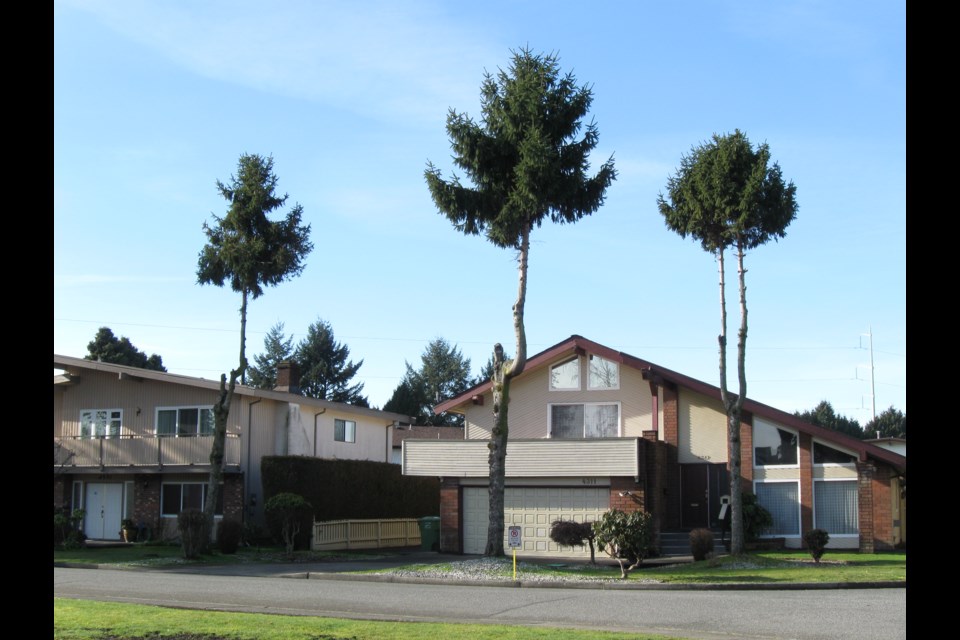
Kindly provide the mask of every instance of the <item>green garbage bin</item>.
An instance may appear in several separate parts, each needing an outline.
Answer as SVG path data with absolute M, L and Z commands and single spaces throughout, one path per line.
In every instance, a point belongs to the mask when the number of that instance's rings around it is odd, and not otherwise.
M 421 550 L 428 551 L 439 551 L 440 521 L 440 517 L 424 517 L 419 519 L 418 522 L 421 538 Z

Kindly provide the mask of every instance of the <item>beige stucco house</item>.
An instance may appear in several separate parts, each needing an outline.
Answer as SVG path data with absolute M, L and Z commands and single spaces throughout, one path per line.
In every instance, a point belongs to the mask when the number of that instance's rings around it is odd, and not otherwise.
M 594 521 L 610 508 L 650 511 L 661 534 L 717 525 L 724 496 L 729 493 L 726 421 L 717 387 L 575 335 L 529 358 L 525 371 L 511 382 L 506 470 L 505 526 L 521 525 L 523 555 L 587 555 L 586 549 L 560 548 L 548 538 L 550 524 L 555 520 Z M 800 548 L 804 531 L 821 527 L 831 533 L 830 547 L 869 551 L 891 548 L 901 542 L 899 480 L 906 472 L 906 456 L 812 424 L 772 407 L 746 399 L 741 423 L 742 488 L 755 494 L 776 521 L 766 535 L 784 539 L 788 547 Z M 441 551 L 482 554 L 486 539 L 488 500 L 488 441 L 494 421 L 489 381 L 435 407 L 435 412 L 450 411 L 464 415 L 464 441 L 405 439 L 401 462 L 404 474 L 441 477 Z
M 202 507 L 206 492 L 213 425 L 212 406 L 218 396 L 219 380 L 210 380 L 54 355 L 54 507 L 85 508 L 84 532 L 91 539 L 119 539 L 121 519 L 129 518 L 155 536 L 175 534 L 177 514 L 185 507 Z M 299 396 L 296 369 L 284 367 L 278 373 L 278 388 L 269 391 L 238 385 L 231 407 L 227 432 L 223 502 L 217 512 L 225 516 L 262 524 L 263 506 L 260 461 L 264 455 L 293 455 L 388 462 L 392 453 L 394 425 L 411 420 L 408 416 Z

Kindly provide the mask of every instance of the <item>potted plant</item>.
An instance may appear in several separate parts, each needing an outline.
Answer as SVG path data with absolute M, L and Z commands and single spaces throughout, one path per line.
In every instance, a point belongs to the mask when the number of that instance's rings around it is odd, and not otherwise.
M 135 542 L 137 535 L 137 527 L 132 519 L 126 518 L 121 521 L 121 532 L 124 542 Z

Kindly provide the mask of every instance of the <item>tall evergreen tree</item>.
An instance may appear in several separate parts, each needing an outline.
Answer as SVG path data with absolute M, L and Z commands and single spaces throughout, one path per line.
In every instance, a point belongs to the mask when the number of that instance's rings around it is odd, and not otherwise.
M 248 300 L 260 297 L 265 286 L 274 286 L 301 273 L 305 265 L 304 260 L 313 247 L 309 239 L 310 225 L 302 225 L 302 208 L 298 203 L 281 220 L 273 221 L 267 216 L 287 203 L 288 195 L 276 196 L 277 179 L 273 171 L 273 158 L 245 153 L 239 157 L 237 172 L 228 184 L 217 181 L 217 188 L 229 205 L 225 217 L 214 216 L 214 225 L 204 222 L 203 227 L 207 240 L 198 257 L 197 278 L 200 285 L 210 284 L 221 287 L 228 283 L 234 291 L 241 294 L 239 359 L 237 367 L 230 372 L 229 383 L 225 374 L 221 375 L 219 393 L 214 408 L 214 435 L 210 458 L 211 468 L 204 512 L 208 530 L 212 531 L 215 508 L 220 495 L 220 485 L 222 481 L 227 422 L 236 384 L 245 374 L 248 364 L 246 357 L 246 328 Z
M 406 374 L 388 403 L 384 406 L 384 410 L 395 411 L 416 417 L 416 424 L 421 425 L 448 426 L 462 426 L 463 420 L 461 415 L 445 413 L 440 415 L 434 415 L 433 407 L 441 402 L 460 394 L 472 385 L 470 374 L 471 363 L 469 358 L 464 358 L 458 347 L 449 343 L 446 339 L 439 337 L 429 343 L 422 354 L 420 369 L 415 369 L 406 362 Z M 387 407 L 400 407 L 402 411 L 396 409 Z
M 863 429 L 865 438 L 886 437 L 893 437 L 906 439 L 906 414 L 891 406 L 879 414 L 865 425 Z
M 682 158 L 681 167 L 668 181 L 668 197 L 658 196 L 658 207 L 668 227 L 682 237 L 690 236 L 701 243 L 702 248 L 717 258 L 719 275 L 721 331 L 718 337 L 721 400 L 727 414 L 731 509 L 731 553 L 738 555 L 744 552 L 744 542 L 740 434 L 742 406 L 747 394 L 745 367 L 745 351 L 748 326 L 744 261 L 745 253 L 771 240 L 784 237 L 786 228 L 796 216 L 795 185 L 784 182 L 779 164 L 769 165 L 770 153 L 766 143 L 754 148 L 744 134 L 737 130 L 732 135 L 714 136 L 711 142 L 693 148 L 690 154 Z M 736 251 L 739 289 L 740 321 L 737 344 L 737 373 L 740 391 L 736 394 L 728 392 L 726 351 L 727 341 L 724 253 L 729 247 Z
M 510 66 L 494 75 L 487 72 L 481 86 L 481 123 L 476 123 L 468 116 L 449 109 L 446 127 L 454 153 L 454 164 L 465 172 L 473 186 L 463 185 L 455 174 L 447 181 L 431 162 L 424 174 L 434 203 L 459 232 L 469 235 L 484 234 L 493 245 L 518 252 L 518 294 L 512 310 L 516 349 L 514 359 L 505 359 L 502 344 L 494 345 L 494 373 L 492 377 L 494 424 L 489 445 L 489 523 L 484 556 L 503 556 L 505 465 L 508 436 L 508 405 L 511 380 L 522 373 L 526 364 L 527 346 L 524 323 L 530 232 L 548 219 L 556 223 L 573 223 L 599 209 L 616 174 L 612 157 L 593 176 L 589 175 L 589 155 L 599 141 L 595 123 L 582 124 L 593 99 L 590 87 L 578 86 L 573 74 L 562 75 L 556 55 L 537 55 L 525 48 L 513 53 Z
M 306 336 L 298 345 L 295 351 L 294 358 L 300 369 L 300 389 L 304 396 L 365 407 L 369 407 L 369 402 L 362 393 L 363 383 L 351 383 L 362 364 L 362 360 L 356 363 L 349 361 L 349 349 L 346 345 L 336 342 L 332 326 L 326 321 L 319 319 L 308 327 Z
M 254 356 L 254 364 L 249 367 L 249 385 L 258 388 L 271 390 L 277 385 L 277 366 L 280 362 L 290 359 L 294 351 L 292 335 L 288 337 L 284 335 L 284 322 L 277 322 L 267 333 L 264 340 L 264 352 Z
M 101 327 L 91 342 L 87 344 L 88 352 L 85 359 L 136 367 L 163 372 L 167 372 L 159 355 L 153 354 L 149 356 L 144 352 L 136 348 L 127 337 L 123 336 L 117 338 L 109 327 Z
M 823 400 L 813 410 L 801 412 L 795 412 L 795 415 L 815 425 L 834 430 L 860 439 L 864 438 L 864 432 L 858 421 L 837 414 L 829 401 Z

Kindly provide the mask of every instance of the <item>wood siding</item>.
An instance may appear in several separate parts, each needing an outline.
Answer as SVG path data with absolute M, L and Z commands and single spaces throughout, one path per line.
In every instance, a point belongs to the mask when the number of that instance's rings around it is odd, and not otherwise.
M 679 463 L 724 463 L 728 461 L 726 416 L 721 401 L 684 389 L 679 394 L 678 403 L 679 407 L 678 418 L 679 426 L 678 459 Z
M 510 440 L 505 470 L 507 477 L 579 477 L 602 476 L 639 476 L 638 438 L 580 439 L 582 440 Z M 487 440 L 445 441 L 408 439 L 403 442 L 402 461 L 402 474 L 407 475 L 447 477 L 487 477 L 489 472 Z

